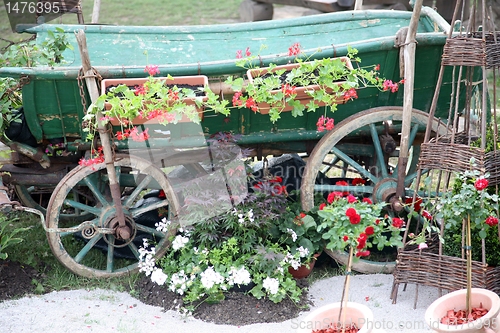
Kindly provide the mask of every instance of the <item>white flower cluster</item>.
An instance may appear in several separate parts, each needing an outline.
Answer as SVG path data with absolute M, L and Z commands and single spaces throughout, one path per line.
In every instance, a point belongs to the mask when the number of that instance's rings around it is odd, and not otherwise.
M 246 270 L 245 266 L 238 269 L 231 267 L 231 268 L 228 275 L 228 284 L 232 286 L 233 285 L 246 285 L 250 283 L 251 281 L 250 273 Z
M 224 278 L 220 273 L 216 272 L 212 266 L 209 266 L 205 271 L 201 273 L 201 282 L 204 288 L 208 289 L 212 288 L 215 284 L 220 284 L 224 283 Z
M 167 218 L 163 218 L 160 222 L 155 223 L 156 230 L 159 231 L 163 233 L 167 233 L 170 225 L 171 223 L 171 221 L 166 219 Z
M 250 209 L 248 212 L 244 213 L 240 213 L 235 209 L 233 212 L 234 214 L 238 216 L 238 222 L 241 224 L 245 224 L 247 220 L 251 223 L 255 222 L 254 221 L 254 216 L 253 209 Z
M 301 247 L 297 248 L 297 252 L 298 252 L 301 258 L 307 257 L 309 254 L 309 249 L 307 248 L 302 247 L 304 246 L 299 246 Z
M 289 233 L 291 235 L 293 243 L 294 242 L 297 240 L 297 235 L 293 229 L 289 228 L 287 228 L 287 233 Z
M 182 248 L 189 242 L 189 238 L 181 235 L 177 235 L 172 243 L 172 247 L 174 251 L 176 251 Z
M 164 285 L 167 280 L 168 276 L 159 268 L 155 268 L 151 274 L 151 280 L 159 285 Z
M 169 288 L 170 291 L 178 293 L 179 295 L 183 295 L 187 288 L 191 285 L 194 278 L 193 276 L 190 277 L 185 274 L 184 270 L 181 270 L 181 271 L 172 275 L 171 278 Z
M 268 292 L 273 295 L 277 294 L 279 287 L 279 281 L 275 278 L 266 277 L 263 281 L 263 288 Z
M 155 253 L 155 249 L 153 246 L 150 250 L 146 249 L 149 247 L 149 240 L 145 238 L 143 240 L 143 247 L 142 247 L 138 249 L 139 253 L 139 260 L 138 264 L 139 268 L 139 272 L 144 272 L 146 276 L 148 276 L 152 274 L 156 267 L 155 258 L 154 259 Z

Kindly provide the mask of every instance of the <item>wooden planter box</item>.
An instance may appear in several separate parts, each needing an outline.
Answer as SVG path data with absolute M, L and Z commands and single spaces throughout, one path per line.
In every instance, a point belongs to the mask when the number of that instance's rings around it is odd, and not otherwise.
M 300 101 L 301 104 L 305 105 L 309 103 L 312 98 L 307 94 L 307 91 L 312 91 L 320 89 L 320 85 L 309 85 L 311 86 L 300 87 L 296 87 L 295 91 L 297 95 L 295 99 Z M 265 75 L 269 72 L 269 68 L 256 68 L 254 69 L 249 69 L 247 72 L 247 76 L 250 83 L 254 83 L 256 77 L 260 77 Z M 276 66 L 272 71 L 273 73 L 278 70 L 285 69 L 289 71 L 300 66 L 300 63 L 289 64 L 280 66 Z M 260 114 L 268 114 L 271 107 L 268 103 L 263 102 L 261 103 L 257 103 L 259 110 Z M 341 61 L 345 63 L 347 68 L 353 69 L 351 61 L 348 57 L 339 57 Z M 336 102 L 338 104 L 343 104 L 346 102 L 342 95 Z M 282 111 L 289 111 L 293 109 L 290 105 L 286 104 Z M 274 90 L 270 92 L 275 94 L 280 92 L 282 90 Z M 340 81 L 335 84 L 341 85 L 345 83 L 345 81 Z M 325 106 L 324 103 L 319 102 L 318 105 L 321 106 Z
M 171 80 L 166 77 L 158 77 L 154 79 L 164 80 L 166 85 L 171 86 L 177 85 L 178 86 L 192 86 L 193 91 L 197 87 L 204 87 L 208 86 L 208 77 L 203 75 L 196 76 L 187 76 L 173 77 Z M 115 87 L 122 84 L 132 87 L 138 86 L 143 84 L 149 80 L 148 78 L 122 78 L 118 79 L 104 79 L 101 83 L 101 94 L 105 94 L 109 89 L 111 87 Z M 207 95 L 194 98 L 187 98 L 182 101 L 188 105 L 193 105 L 197 110 L 201 121 L 203 118 L 203 113 L 204 109 L 197 106 L 194 99 L 204 102 L 208 99 Z M 159 124 L 158 120 L 154 119 L 146 119 L 141 117 L 137 117 L 131 122 L 135 125 L 144 124 Z M 192 122 L 187 116 L 183 115 L 182 119 L 178 122 Z M 116 119 L 111 120 L 111 124 L 115 126 L 120 125 L 120 121 Z M 106 102 L 105 109 L 107 110 L 111 110 L 111 105 Z

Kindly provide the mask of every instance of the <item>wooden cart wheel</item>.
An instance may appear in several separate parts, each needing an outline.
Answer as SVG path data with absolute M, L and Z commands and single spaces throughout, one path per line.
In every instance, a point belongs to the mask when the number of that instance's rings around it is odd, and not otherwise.
M 55 187 L 51 186 L 28 186 L 20 184 L 14 186 L 14 189 L 18 198 L 23 205 L 28 207 L 37 209 L 45 215 L 47 211 L 47 206 Z M 90 217 L 91 215 L 76 208 L 69 208 L 60 214 L 60 219 L 66 221 L 71 220 L 84 221 Z M 88 197 L 85 193 L 81 193 L 77 188 L 73 188 L 73 196 L 79 198 L 80 201 L 89 204 Z
M 239 10 L 240 18 L 242 22 L 251 22 L 268 20 L 272 20 L 274 11 L 273 10 L 273 4 L 269 3 L 265 3 L 252 0 L 243 0 L 239 6 Z
M 115 233 L 118 222 L 116 218 L 116 211 L 109 193 L 109 183 L 105 163 L 88 166 L 80 166 L 70 171 L 56 187 L 47 208 L 47 224 L 49 228 L 66 228 L 77 227 L 81 223 L 64 221 L 61 217 L 64 207 L 72 207 L 91 214 L 90 224 L 78 232 L 48 232 L 47 235 L 51 249 L 60 262 L 70 270 L 79 275 L 89 277 L 107 277 L 124 275 L 138 270 L 139 254 L 138 249 L 143 243 L 142 238 L 148 238 L 155 247 L 157 257 L 161 257 L 170 245 L 168 237 L 177 231 L 173 222 L 167 233 L 157 231 L 154 225 L 164 217 L 169 220 L 174 217 L 178 209 L 178 203 L 168 179 L 160 169 L 143 159 L 133 156 L 117 154 L 114 163 L 122 194 L 122 203 L 126 224 L 132 235 L 129 240 L 121 240 Z M 89 206 L 73 199 L 72 189 L 86 187 L 97 204 Z M 144 199 L 144 195 L 154 190 L 162 194 L 152 198 Z
M 403 107 L 377 107 L 360 112 L 344 120 L 338 124 L 317 143 L 308 160 L 304 172 L 301 188 L 302 207 L 308 212 L 315 204 L 314 199 L 317 194 L 348 190 L 370 198 L 375 202 L 387 202 L 395 196 L 397 183 L 397 169 L 399 145 L 399 134 L 401 130 Z M 410 152 L 405 181 L 405 187 L 409 187 L 415 179 L 420 147 L 428 120 L 428 113 L 413 109 L 409 145 Z M 395 262 L 374 262 L 367 260 L 360 260 L 352 266 L 354 270 L 364 273 L 391 273 L 395 266 Z M 347 188 L 334 185 L 336 178 L 362 178 L 368 181 L 366 185 Z M 444 135 L 449 130 L 437 119 L 433 119 L 432 124 L 433 131 Z M 342 264 L 347 264 L 347 253 L 327 251 L 329 255 Z M 413 196 L 413 192 L 408 189 L 406 196 Z M 317 179 L 323 179 L 322 184 L 317 184 Z M 342 171 L 334 172 L 336 167 Z

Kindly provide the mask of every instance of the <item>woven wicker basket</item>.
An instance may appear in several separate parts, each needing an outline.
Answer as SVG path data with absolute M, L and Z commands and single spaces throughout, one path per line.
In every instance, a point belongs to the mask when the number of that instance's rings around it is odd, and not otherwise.
M 485 48 L 486 58 L 486 68 L 494 68 L 500 66 L 500 33 L 492 34 L 494 33 L 489 33 L 485 34 L 485 43 L 486 50 Z M 475 32 L 473 35 L 474 38 L 482 38 L 482 32 Z
M 476 38 L 472 36 L 455 36 L 447 39 L 443 49 L 442 60 L 442 64 L 446 66 L 486 66 L 486 42 L 481 38 Z

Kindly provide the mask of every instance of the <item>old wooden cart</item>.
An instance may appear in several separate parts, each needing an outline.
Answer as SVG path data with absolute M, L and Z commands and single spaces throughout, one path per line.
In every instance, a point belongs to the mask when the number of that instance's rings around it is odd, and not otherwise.
M 120 188 L 118 207 L 113 200 L 109 188 L 110 177 L 105 163 L 88 166 L 78 166 L 78 161 L 90 148 L 89 142 L 83 142 L 82 120 L 87 107 L 82 102 L 82 95 L 88 99 L 87 89 L 78 79 L 81 75 L 81 61 L 74 35 L 74 31 L 85 30 L 92 66 L 102 78 L 124 78 L 145 77 L 144 68 L 146 64 L 158 64 L 162 75 L 183 76 L 202 74 L 207 76 L 215 91 L 226 75 L 244 75 L 243 70 L 235 65 L 235 51 L 249 48 L 256 53 L 263 44 L 269 47 L 260 51 L 261 65 L 286 63 L 292 59 L 286 53 L 292 43 L 299 43 L 307 56 L 318 58 L 346 55 L 348 45 L 358 49 L 363 66 L 380 64 L 381 75 L 394 81 L 400 81 L 400 55 L 398 31 L 409 24 L 411 12 L 377 10 L 373 11 L 350 11 L 273 21 L 203 26 L 162 27 L 87 25 L 41 25 L 25 29 L 41 40 L 57 27 L 62 28 L 76 49 L 65 53 L 66 65 L 52 68 L 0 68 L 0 76 L 25 77 L 29 80 L 23 87 L 24 112 L 29 130 L 36 140 L 36 147 L 9 142 L 14 151 L 12 163 L 3 166 L 4 181 L 14 185 L 19 198 L 24 205 L 35 207 L 46 213 L 47 236 L 53 252 L 66 267 L 78 274 L 88 276 L 111 276 L 125 274 L 138 268 L 138 245 L 132 240 L 140 235 L 155 237 L 157 241 L 156 254 L 161 256 L 169 246 L 167 235 L 139 221 L 138 217 L 163 208 L 169 218 L 174 219 L 182 203 L 175 193 L 173 179 L 160 169 L 182 165 L 193 173 L 204 171 L 199 166 L 200 159 L 190 149 L 206 145 L 205 139 L 218 132 L 239 134 L 237 144 L 241 147 L 251 147 L 259 157 L 284 153 L 305 153 L 307 161 L 301 189 L 304 208 L 312 207 L 314 193 L 336 190 L 349 191 L 355 188 L 316 183 L 319 173 L 329 176 L 327 169 L 337 166 L 345 172 L 340 177 L 361 177 L 369 181 L 362 191 L 376 201 L 387 201 L 394 196 L 397 183 L 396 171 L 402 122 L 403 90 L 391 94 L 370 88 L 360 90 L 356 100 L 340 106 L 334 114 L 336 127 L 328 133 L 316 131 L 316 122 L 324 109 L 295 118 L 289 113 L 283 113 L 281 119 L 273 125 L 267 116 L 244 109 L 236 110 L 228 117 L 206 110 L 201 124 L 181 123 L 151 130 L 152 135 L 146 146 L 122 141 L 115 142 L 114 169 Z M 428 121 L 428 113 L 434 93 L 449 24 L 432 9 L 424 7 L 418 24 L 414 98 L 414 110 L 411 117 L 410 161 L 403 184 L 408 188 L 414 180 L 420 142 Z M 447 118 L 453 86 L 451 69 L 446 69 L 432 129 L 446 132 L 442 121 Z M 140 194 L 155 189 L 165 193 L 149 203 Z M 387 150 L 380 138 L 387 134 L 396 148 Z M 105 253 L 101 264 L 86 260 L 95 253 Z M 124 249 L 132 253 L 133 260 L 123 259 L 117 254 Z M 124 237 L 121 231 L 124 226 L 129 236 Z M 192 138 L 185 133 L 197 133 Z

